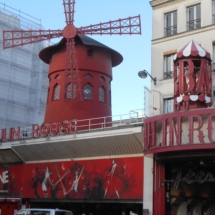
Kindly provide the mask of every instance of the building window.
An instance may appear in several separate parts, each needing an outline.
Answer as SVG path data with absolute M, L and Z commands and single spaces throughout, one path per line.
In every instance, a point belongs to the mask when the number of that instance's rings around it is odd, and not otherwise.
M 93 58 L 93 52 L 95 51 L 91 50 L 87 50 L 87 57 L 89 58 Z
M 99 90 L 99 101 L 101 102 L 105 102 L 105 91 L 104 87 L 100 87 Z
M 164 56 L 164 79 L 168 79 L 173 78 L 173 67 L 174 63 L 173 62 L 173 58 L 174 54 L 170 54 L 172 55 L 168 55 Z
M 111 89 L 109 92 L 109 103 L 111 107 Z
M 195 5 L 187 8 L 187 30 L 191 30 L 196 29 L 201 27 L 201 9 L 200 4 L 196 5 Z
M 177 11 L 175 11 L 164 15 L 164 36 L 168 36 L 172 35 L 177 34 Z
M 89 73 L 84 76 L 86 79 L 91 79 L 92 77 Z
M 83 91 L 84 99 L 88 100 L 92 100 L 92 89 L 93 89 L 91 85 L 89 83 L 85 85 L 84 84 Z
M 72 88 L 72 83 L 69 83 L 66 87 L 66 97 L 67 99 L 71 99 L 76 97 L 76 84 L 75 86 L 74 84 Z
M 62 77 L 60 75 L 56 75 L 55 79 L 58 80 Z
M 102 75 L 102 77 L 100 77 L 100 81 L 103 82 L 105 81 L 105 79 Z
M 53 93 L 53 100 L 59 100 L 60 96 L 60 85 L 56 84 L 58 85 L 55 85 Z
M 48 103 L 49 98 L 50 88 L 48 88 L 47 99 L 46 103 Z
M 213 59 L 212 68 L 214 72 L 215 70 L 215 44 L 213 44 Z
M 174 108 L 173 107 L 174 103 L 174 99 L 172 98 L 166 98 L 168 99 L 164 99 L 164 113 L 169 113 L 173 112 Z
M 215 0 L 212 0 L 212 23 L 215 24 Z

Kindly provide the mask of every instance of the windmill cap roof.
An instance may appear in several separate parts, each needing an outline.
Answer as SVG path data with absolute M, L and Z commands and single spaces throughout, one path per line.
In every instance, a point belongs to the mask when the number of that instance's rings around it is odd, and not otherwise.
M 85 45 L 88 46 L 100 47 L 110 51 L 112 58 L 112 65 L 113 67 L 119 65 L 123 60 L 123 58 L 121 54 L 105 45 L 85 35 L 77 35 L 75 38 L 76 41 L 79 40 Z M 66 42 L 66 40 L 64 37 L 60 42 L 51 46 L 45 48 L 40 51 L 39 56 L 42 61 L 48 64 L 49 64 L 53 54 L 57 52 Z
M 210 60 L 211 62 L 211 56 L 209 52 L 208 52 L 204 49 L 198 44 L 195 41 L 191 40 L 187 45 L 174 55 L 174 60 L 177 60 L 181 58 L 193 57 L 197 57 L 206 58 Z

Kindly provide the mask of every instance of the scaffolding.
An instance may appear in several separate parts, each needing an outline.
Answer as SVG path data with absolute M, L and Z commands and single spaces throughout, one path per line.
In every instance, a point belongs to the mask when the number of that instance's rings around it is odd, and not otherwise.
M 36 43 L 27 45 L 4 50 L 1 49 L 0 54 L 0 129 L 21 126 L 21 127 L 28 126 L 35 123 L 41 124 L 43 122 L 46 105 L 47 92 L 48 86 L 48 78 L 47 76 L 48 66 L 41 61 L 38 56 L 39 51 L 45 47 L 43 42 Z M 4 30 L 8 30 L 21 29 L 25 30 L 34 29 L 43 29 L 39 20 L 8 6 L 4 4 L 0 3 L 0 32 Z M 2 46 L 2 33 L 0 33 L 0 45 Z

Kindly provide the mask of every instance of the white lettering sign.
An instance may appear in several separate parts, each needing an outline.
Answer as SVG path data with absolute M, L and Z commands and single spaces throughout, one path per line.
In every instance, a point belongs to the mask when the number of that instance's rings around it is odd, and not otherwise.
M 8 171 L 4 171 L 4 172 L 1 173 L 3 174 L 0 174 L 0 179 L 3 184 L 8 183 Z

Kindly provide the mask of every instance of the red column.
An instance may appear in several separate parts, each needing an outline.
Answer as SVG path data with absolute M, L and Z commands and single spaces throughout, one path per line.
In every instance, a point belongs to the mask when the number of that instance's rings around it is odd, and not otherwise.
M 165 182 L 164 184 L 165 178 L 165 168 L 164 164 L 154 161 L 154 173 L 153 178 L 154 176 L 153 193 L 153 215 L 165 215 Z

